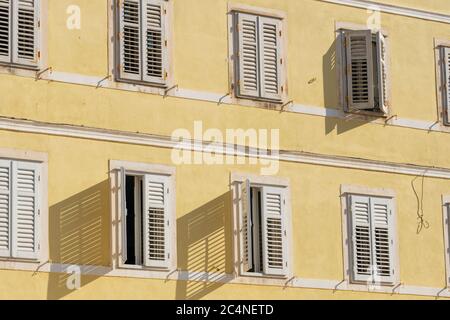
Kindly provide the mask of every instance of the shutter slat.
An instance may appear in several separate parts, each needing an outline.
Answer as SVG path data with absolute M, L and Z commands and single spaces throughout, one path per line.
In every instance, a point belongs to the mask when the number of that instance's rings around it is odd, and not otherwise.
M 374 109 L 373 72 L 372 36 L 372 35 L 370 30 L 365 31 L 348 31 L 346 34 L 347 79 L 348 95 L 348 105 L 350 109 Z
M 445 115 L 444 116 L 444 120 L 447 125 L 450 125 L 450 47 L 445 47 L 447 48 L 443 48 L 443 74 L 444 80 L 443 93 L 443 97 L 444 101 L 443 106 Z
M 18 0 L 16 5 L 14 6 L 13 33 L 14 52 L 13 53 L 13 62 L 19 64 L 36 66 L 38 59 L 38 4 L 38 0 Z
M 10 33 L 11 15 L 11 11 L 10 0 L 0 0 L 0 62 L 10 62 L 11 58 L 10 41 Z

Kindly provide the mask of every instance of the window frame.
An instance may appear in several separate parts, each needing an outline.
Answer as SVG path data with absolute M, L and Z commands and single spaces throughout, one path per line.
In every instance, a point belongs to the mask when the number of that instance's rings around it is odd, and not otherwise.
M 232 172 L 230 178 L 231 183 L 230 187 L 232 195 L 233 217 L 233 246 L 234 276 L 242 278 L 252 279 L 259 278 L 261 279 L 280 280 L 284 282 L 288 279 L 292 279 L 293 275 L 293 269 L 294 261 L 292 249 L 292 223 L 291 206 L 290 183 L 289 179 L 285 178 L 270 176 L 261 176 L 236 172 Z M 240 229 L 242 218 L 239 199 L 241 191 L 241 184 L 248 180 L 250 183 L 250 187 L 273 187 L 284 188 L 285 204 L 285 214 L 284 221 L 287 221 L 285 228 L 287 233 L 286 237 L 285 252 L 287 259 L 286 275 L 280 276 L 264 274 L 263 272 L 247 272 L 243 270 L 243 264 L 244 248 L 241 242 Z
M 232 103 L 246 106 L 259 107 L 270 109 L 279 109 L 288 99 L 288 93 L 289 89 L 288 82 L 288 53 L 287 49 L 288 41 L 288 32 L 287 13 L 277 10 L 232 3 L 228 3 L 228 10 L 227 14 L 228 18 L 228 72 L 229 77 L 228 82 L 228 92 L 227 96 L 230 96 Z M 261 97 L 249 97 L 238 95 L 237 80 L 239 79 L 238 64 L 235 58 L 235 49 L 237 45 L 235 30 L 235 21 L 236 13 L 241 13 L 277 19 L 281 20 L 283 35 L 281 44 L 281 48 L 283 64 L 280 68 L 280 80 L 283 90 L 280 95 L 281 100 L 274 100 Z
M 349 288 L 365 290 L 370 289 L 369 284 L 358 281 L 352 280 L 352 269 L 353 265 L 351 233 L 351 218 L 349 196 L 354 195 L 359 195 L 367 197 L 372 197 L 389 198 L 391 202 L 392 218 L 392 224 L 391 229 L 393 233 L 392 236 L 394 243 L 392 247 L 392 257 L 394 272 L 392 283 L 382 283 L 376 284 L 383 288 L 394 288 L 400 284 L 399 244 L 397 222 L 397 209 L 396 192 L 390 189 L 378 188 L 370 188 L 365 186 L 351 185 L 341 185 L 340 189 L 342 224 L 343 266 L 344 280 Z
M 445 94 L 444 88 L 445 84 L 445 80 L 443 72 L 443 67 L 441 63 L 442 60 L 443 48 L 450 48 L 450 39 L 444 40 L 435 38 L 434 41 L 435 58 L 436 78 L 436 86 L 437 108 L 437 118 L 441 129 L 447 131 L 445 132 L 450 132 L 450 111 L 446 116 L 446 104 L 444 100 Z
M 356 31 L 369 30 L 367 26 L 363 25 L 345 22 L 336 22 L 335 27 L 335 34 L 336 66 L 339 94 L 339 100 L 342 110 L 346 113 L 350 114 L 375 117 L 380 118 L 388 118 L 393 114 L 392 107 L 393 109 L 390 75 L 391 71 L 390 64 L 390 49 L 389 34 L 387 30 L 383 28 L 378 30 L 372 29 L 372 38 L 376 37 L 376 33 L 379 32 L 383 35 L 385 39 L 386 80 L 386 93 L 388 102 L 389 102 L 386 113 L 381 110 L 379 111 L 375 111 L 358 109 L 350 110 L 348 106 L 347 98 L 348 94 L 348 87 L 347 83 L 348 79 L 347 74 L 347 59 L 344 31 Z M 378 82 L 379 90 L 381 89 L 381 84 Z M 376 62 L 380 65 L 380 61 Z
M 109 171 L 111 190 L 111 209 L 112 232 L 111 236 L 112 240 L 111 245 L 112 268 L 117 269 L 151 271 L 167 273 L 175 270 L 177 263 L 177 256 L 176 215 L 176 176 L 176 171 L 174 167 L 164 165 L 156 164 L 132 162 L 119 160 L 109 160 Z M 170 255 L 167 268 L 161 268 L 145 266 L 143 260 L 141 265 L 129 265 L 122 262 L 122 251 L 123 237 L 121 217 L 121 209 L 122 203 L 120 187 L 121 183 L 120 172 L 123 167 L 127 175 L 135 175 L 139 176 L 150 175 L 161 175 L 167 177 L 170 191 L 169 194 L 169 213 L 172 223 L 169 230 L 170 234 L 169 248 Z
M 25 265 L 37 266 L 42 263 L 48 261 L 49 257 L 49 243 L 48 230 L 49 226 L 48 211 L 48 154 L 26 150 L 0 148 L 0 160 L 12 161 L 28 163 L 32 163 L 38 166 L 40 178 L 37 182 L 38 185 L 36 194 L 38 206 L 35 210 L 39 210 L 39 218 L 38 223 L 35 227 L 37 236 L 36 235 L 38 248 L 36 251 L 36 257 L 31 259 L 29 258 L 5 257 L 0 257 L 0 268 L 23 269 Z

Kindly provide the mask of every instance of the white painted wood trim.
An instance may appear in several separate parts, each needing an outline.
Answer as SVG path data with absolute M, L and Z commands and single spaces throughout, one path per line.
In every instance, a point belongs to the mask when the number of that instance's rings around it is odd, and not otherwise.
M 444 14 L 412 8 L 380 3 L 376 1 L 360 0 L 315 0 L 318 1 L 331 3 L 359 8 L 364 9 L 372 9 L 376 7 L 382 12 L 387 13 L 405 16 L 415 18 L 446 23 L 450 23 L 450 15 Z
M 450 179 L 450 168 L 444 168 L 389 162 L 374 160 L 304 152 L 300 151 L 279 151 L 277 156 L 264 155 L 267 151 L 262 152 L 254 148 L 247 148 L 243 146 L 220 144 L 212 142 L 188 140 L 182 142 L 172 141 L 171 137 L 123 131 L 101 129 L 70 125 L 57 124 L 26 120 L 22 120 L 0 117 L 0 130 L 44 134 L 69 137 L 130 144 L 168 148 L 175 148 L 179 150 L 185 150 L 203 152 L 213 152 L 219 154 L 276 160 L 344 168 L 418 176 L 422 176 L 434 178 Z

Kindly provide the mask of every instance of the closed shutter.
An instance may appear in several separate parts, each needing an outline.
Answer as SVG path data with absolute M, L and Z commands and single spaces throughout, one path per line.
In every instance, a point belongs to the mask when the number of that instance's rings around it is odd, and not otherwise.
M 273 100 L 281 100 L 282 88 L 281 79 L 282 47 L 282 43 L 281 39 L 282 33 L 282 22 L 278 19 L 263 17 L 259 17 L 259 26 L 260 60 L 261 88 L 261 97 Z
M 259 97 L 260 93 L 260 74 L 259 47 L 258 43 L 259 39 L 258 32 L 259 27 L 257 16 L 240 13 L 238 15 L 238 22 L 236 27 L 238 34 L 238 52 L 236 53 L 238 57 L 238 76 L 237 83 L 238 93 L 240 96 L 253 97 Z
M 372 40 L 372 35 L 370 30 L 366 31 L 348 31 L 346 34 L 346 49 L 347 71 L 348 103 L 349 110 L 356 109 L 374 109 L 373 67 Z
M 241 228 L 240 232 L 241 236 L 242 251 L 243 257 L 242 256 L 243 264 L 243 271 L 246 272 L 252 269 L 253 267 L 252 229 L 253 223 L 252 224 L 251 200 L 251 193 L 250 182 L 251 181 L 247 180 L 241 184 L 241 206 L 242 210 L 241 219 Z
M 38 61 L 38 30 L 39 26 L 38 7 L 38 0 L 18 0 L 14 2 L 13 11 L 13 62 L 18 64 L 27 65 L 36 65 Z
M 263 243 L 263 271 L 265 275 L 286 276 L 287 274 L 287 240 L 285 202 L 283 188 L 269 187 L 262 187 L 262 221 Z
M 372 244 L 370 224 L 370 204 L 369 197 L 359 196 L 351 196 L 351 222 L 352 260 L 353 280 L 358 281 L 368 281 L 372 274 Z
M 9 257 L 11 254 L 11 201 L 10 203 L 11 195 L 11 162 L 4 160 L 0 160 L 0 257 Z
M 168 268 L 170 265 L 169 261 L 170 257 L 170 230 L 172 222 L 170 220 L 169 182 L 169 178 L 164 176 L 150 175 L 144 175 L 144 220 L 144 262 L 147 267 Z
M 120 30 L 119 34 L 120 40 L 120 79 L 137 80 L 142 80 L 141 69 L 141 27 L 140 0 L 120 0 L 120 14 L 119 18 L 120 24 Z
M 143 25 L 143 34 L 144 40 L 142 45 L 143 47 L 143 80 L 148 82 L 159 83 L 164 83 L 166 78 L 167 50 L 166 27 L 166 21 L 165 16 L 167 11 L 165 7 L 165 1 L 157 0 L 144 0 L 143 3 L 142 17 Z
M 443 64 L 444 70 L 443 74 L 444 78 L 443 94 L 444 104 L 443 102 L 445 117 L 444 115 L 445 123 L 450 126 L 450 47 L 445 47 L 447 48 L 443 48 Z
M 378 66 L 378 81 L 379 89 L 378 87 L 379 95 L 379 109 L 383 112 L 387 114 L 389 110 L 388 92 L 387 87 L 388 89 L 387 58 L 387 51 L 386 40 L 384 36 L 381 32 L 377 32 L 377 55 L 378 55 L 377 59 L 379 63 Z
M 393 256 L 393 244 L 392 219 L 391 200 L 384 198 L 371 198 L 372 226 L 373 260 L 375 263 L 374 269 L 375 275 L 374 280 L 383 283 L 393 283 L 394 279 Z
M 11 29 L 10 31 L 11 21 L 11 11 L 10 0 L 0 0 L 0 62 L 10 62 L 11 58 L 10 39 Z
M 39 240 L 39 235 L 37 226 L 39 225 L 39 215 L 40 215 L 38 199 L 38 182 L 39 172 L 36 164 L 21 162 L 13 162 L 13 240 L 13 256 L 18 258 L 31 259 L 37 259 Z
M 122 251 L 121 255 L 122 259 L 122 263 L 124 263 L 128 260 L 127 243 L 127 214 L 126 191 L 126 172 L 123 166 L 120 170 L 120 200 L 121 208 L 120 213 L 121 227 L 121 231 L 122 235 L 121 240 Z

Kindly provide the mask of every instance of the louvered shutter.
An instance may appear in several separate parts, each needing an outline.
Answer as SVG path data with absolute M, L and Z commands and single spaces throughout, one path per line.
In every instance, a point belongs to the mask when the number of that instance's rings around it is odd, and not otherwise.
M 372 255 L 374 263 L 374 281 L 385 283 L 394 283 L 393 243 L 392 220 L 391 200 L 384 198 L 371 198 L 371 207 L 372 219 L 371 223 L 372 227 Z
M 10 36 L 11 30 L 10 31 L 11 25 L 11 9 L 10 0 L 0 0 L 0 62 L 11 62 Z
M 120 214 L 121 224 L 122 242 L 121 240 L 122 251 L 121 255 L 122 259 L 122 263 L 124 263 L 128 260 L 127 243 L 127 215 L 126 192 L 126 172 L 123 166 L 120 170 L 120 201 L 121 207 Z
M 261 97 L 273 100 L 281 100 L 282 88 L 281 78 L 282 48 L 282 43 L 281 39 L 282 33 L 282 21 L 278 19 L 263 17 L 258 17 L 259 25 L 260 60 L 261 90 Z
M 170 227 L 171 223 L 170 218 L 169 183 L 169 178 L 164 176 L 150 175 L 144 175 L 144 220 L 144 262 L 147 267 L 168 268 L 170 256 Z
M 370 202 L 369 197 L 351 195 L 351 225 L 352 257 L 352 279 L 356 281 L 368 281 L 372 275 L 372 241 L 370 223 Z
M 142 76 L 141 72 L 142 68 L 141 45 L 141 19 L 140 0 L 120 0 L 119 4 L 120 8 L 120 17 L 119 15 L 120 29 L 119 35 L 120 41 L 120 63 L 119 70 L 121 79 L 136 80 L 142 80 Z
M 251 200 L 250 192 L 251 194 L 250 182 L 251 181 L 247 180 L 241 184 L 241 206 L 242 210 L 241 217 L 241 231 L 240 229 L 243 258 L 242 256 L 243 264 L 243 268 L 244 272 L 253 269 L 253 258 L 252 251 L 253 253 L 252 242 L 252 228 L 253 224 L 252 221 L 251 204 Z
M 39 209 L 38 184 L 39 171 L 37 164 L 22 162 L 13 162 L 13 256 L 18 258 L 31 259 L 37 259 L 39 240 L 39 234 L 38 229 L 40 212 Z
M 374 109 L 373 67 L 372 40 L 372 35 L 370 30 L 366 31 L 348 31 L 346 34 L 346 49 L 347 71 L 348 103 L 349 110 L 356 109 Z
M 27 65 L 36 65 L 38 61 L 38 32 L 39 20 L 38 13 L 39 11 L 38 6 L 39 0 L 18 0 L 14 2 L 13 11 L 13 62 L 18 64 Z
M 143 0 L 142 18 L 143 24 L 143 37 L 144 39 L 142 45 L 143 49 L 142 53 L 143 59 L 143 80 L 148 82 L 159 83 L 164 83 L 166 78 L 167 60 L 166 20 L 165 17 L 167 11 L 165 1 L 159 0 Z
M 389 110 L 388 92 L 387 63 L 387 51 L 386 40 L 384 36 L 381 32 L 378 32 L 376 36 L 377 38 L 377 55 L 378 55 L 377 59 L 379 63 L 378 68 L 378 86 L 379 86 L 378 90 L 379 94 L 379 109 L 383 112 L 387 114 Z
M 238 36 L 238 52 L 236 52 L 238 60 L 238 77 L 237 81 L 238 95 L 249 97 L 259 97 L 260 91 L 260 77 L 259 68 L 260 64 L 259 57 L 259 47 L 258 40 L 259 42 L 258 30 L 259 28 L 257 16 L 240 13 L 238 15 L 238 22 L 236 27 Z
M 262 209 L 263 255 L 263 272 L 268 275 L 285 276 L 287 275 L 287 245 L 286 218 L 284 192 L 283 188 L 269 187 L 262 187 Z
M 7 257 L 11 256 L 11 201 L 10 203 L 11 195 L 11 162 L 4 160 L 0 160 L 0 257 Z
M 444 103 L 443 104 L 445 116 L 444 115 L 444 120 L 446 124 L 450 125 L 450 47 L 445 47 L 447 48 L 443 48 L 443 75 L 444 79 L 443 94 Z

